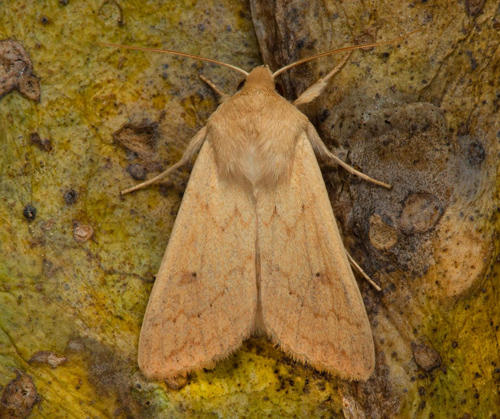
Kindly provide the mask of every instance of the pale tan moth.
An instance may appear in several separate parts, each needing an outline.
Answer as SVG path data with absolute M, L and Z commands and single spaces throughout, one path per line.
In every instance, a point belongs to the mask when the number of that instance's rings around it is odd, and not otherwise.
M 344 48 L 317 55 L 289 65 L 273 73 L 266 65 L 255 68 L 250 73 L 231 65 L 185 53 L 136 47 L 125 48 L 152 50 L 214 62 L 231 68 L 245 75 L 245 86 L 231 97 L 223 93 L 207 79 L 203 78 L 221 97 L 221 104 L 191 141 L 180 161 L 155 178 L 122 192 L 127 193 L 158 181 L 190 160 L 199 152 L 147 306 L 140 336 L 138 363 L 146 377 L 159 379 L 170 378 L 213 365 L 215 361 L 228 357 L 253 333 L 266 334 L 289 355 L 322 371 L 328 371 L 351 380 L 368 380 L 375 367 L 374 345 L 369 320 L 341 238 L 315 154 L 335 162 L 351 173 L 376 184 L 389 188 L 387 184 L 374 180 L 345 164 L 328 150 L 307 118 L 296 106 L 311 102 L 323 91 L 327 82 L 344 64 L 348 56 L 326 76 L 309 88 L 292 105 L 275 91 L 275 77 L 293 66 L 338 52 L 397 42 L 400 38 L 388 42 Z

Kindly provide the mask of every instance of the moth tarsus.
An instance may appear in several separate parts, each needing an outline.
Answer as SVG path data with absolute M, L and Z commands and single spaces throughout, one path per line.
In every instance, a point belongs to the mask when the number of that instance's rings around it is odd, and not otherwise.
M 349 253 L 346 249 L 346 253 L 349 260 L 351 264 L 370 284 L 371 285 L 379 292 L 382 290 L 379 285 L 374 282 L 369 275 L 366 274 L 366 273 L 355 260 Z
M 193 137 L 180 161 L 155 178 L 122 192 L 128 193 L 160 180 L 191 159 L 199 150 L 150 298 L 142 326 L 139 347 L 139 365 L 146 377 L 162 379 L 213 366 L 214 362 L 230 355 L 254 332 L 264 332 L 289 355 L 322 371 L 329 371 L 349 380 L 368 380 L 375 367 L 374 345 L 369 321 L 350 263 L 369 278 L 344 249 L 315 153 L 334 161 L 354 175 L 386 188 L 391 186 L 360 173 L 333 155 L 324 144 L 308 119 L 294 106 L 308 103 L 324 91 L 327 81 L 347 62 L 348 56 L 327 75 L 308 89 L 292 104 L 276 93 L 274 79 L 285 70 L 304 62 L 334 53 L 330 51 L 289 65 L 273 73 L 265 65 L 248 72 L 228 64 L 221 63 L 246 75 L 246 84 L 230 98 L 207 79 L 201 77 L 223 100 L 202 129 Z M 217 61 L 187 54 L 166 50 L 170 54 L 192 57 L 212 62 Z M 368 47 L 363 45 L 336 50 L 348 51 Z M 368 46 L 393 43 L 402 38 Z

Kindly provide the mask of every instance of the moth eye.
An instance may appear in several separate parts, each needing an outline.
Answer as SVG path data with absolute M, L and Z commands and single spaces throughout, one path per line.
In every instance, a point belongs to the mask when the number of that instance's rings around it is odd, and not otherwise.
M 283 96 L 284 94 L 284 90 L 282 85 L 278 82 L 276 82 L 275 85 L 275 89 L 279 95 Z
M 238 91 L 242 89 L 245 84 L 246 80 L 245 78 L 244 80 L 242 80 L 239 84 L 237 88 Z

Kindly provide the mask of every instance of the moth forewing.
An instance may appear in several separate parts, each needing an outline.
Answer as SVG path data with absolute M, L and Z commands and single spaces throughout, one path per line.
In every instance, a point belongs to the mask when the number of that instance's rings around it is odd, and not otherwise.
M 361 295 L 346 256 L 321 173 L 310 143 L 304 132 L 296 145 L 293 168 L 289 181 L 280 184 L 274 189 L 269 189 L 262 193 L 257 201 L 258 229 L 261 257 L 261 295 L 265 330 L 282 348 L 294 358 L 312 365 L 317 369 L 332 372 L 344 378 L 366 381 L 372 373 L 375 365 L 374 346 L 370 326 Z
M 221 181 L 210 141 L 206 141 L 196 161 L 147 306 L 140 337 L 138 363 L 146 377 L 161 379 L 212 366 L 213 362 L 226 357 L 238 348 L 253 330 L 257 303 L 255 263 L 255 242 L 256 238 L 255 207 L 248 191 L 231 182 Z

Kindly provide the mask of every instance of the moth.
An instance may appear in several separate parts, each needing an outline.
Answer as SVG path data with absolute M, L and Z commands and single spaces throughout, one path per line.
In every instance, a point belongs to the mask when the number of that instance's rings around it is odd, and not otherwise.
M 322 92 L 328 79 L 340 69 L 348 57 L 291 103 L 275 91 L 275 77 L 294 66 L 338 51 L 330 51 L 291 64 L 273 73 L 267 66 L 257 67 L 249 73 L 232 65 L 176 51 L 120 46 L 125 48 L 150 50 L 215 62 L 240 72 L 246 77 L 245 85 L 232 96 L 225 94 L 207 79 L 203 78 L 221 97 L 221 104 L 190 142 L 181 160 L 155 178 L 122 192 L 127 193 L 158 181 L 193 158 L 198 153 L 147 307 L 140 336 L 138 362 L 145 377 L 157 379 L 171 378 L 207 367 L 235 352 L 252 333 L 264 334 L 294 359 L 351 380 L 368 380 L 375 365 L 374 345 L 370 325 L 362 298 L 341 239 L 316 156 L 336 162 L 351 173 L 381 186 L 390 187 L 355 170 L 333 155 L 324 144 L 312 124 L 296 106 L 311 102 Z M 397 42 L 401 37 L 392 41 L 339 49 L 344 51 Z

